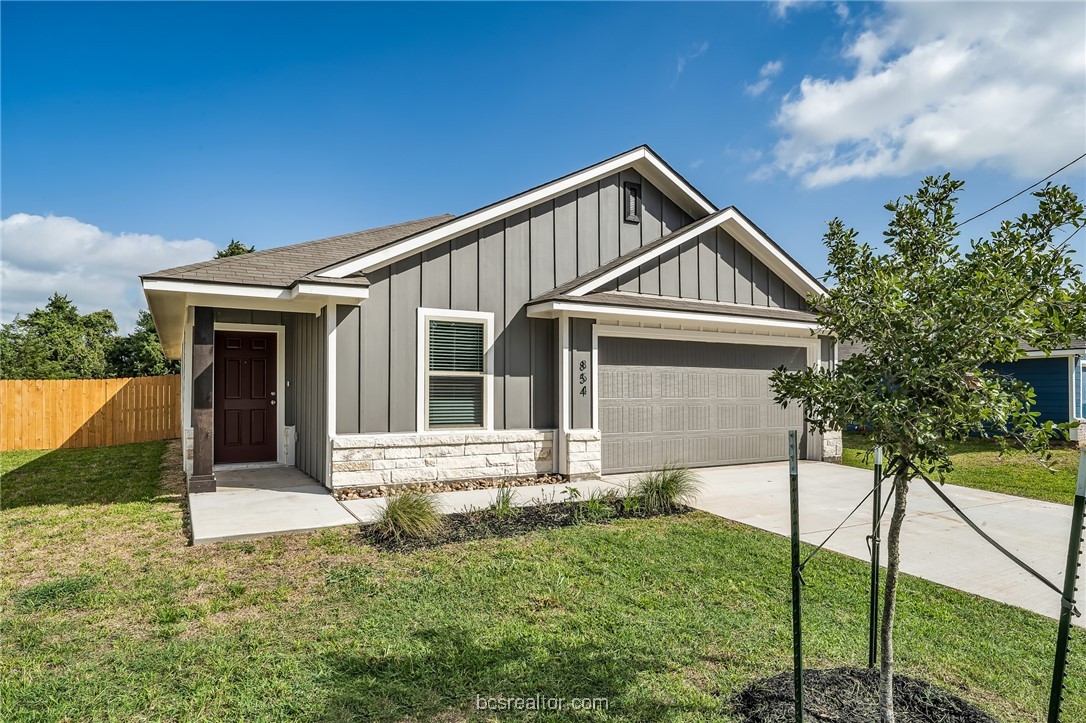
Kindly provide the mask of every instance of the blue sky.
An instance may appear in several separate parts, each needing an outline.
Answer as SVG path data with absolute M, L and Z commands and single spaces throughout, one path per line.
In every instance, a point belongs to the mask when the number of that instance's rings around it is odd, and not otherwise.
M 884 202 L 914 189 L 924 174 L 949 171 L 968 182 L 960 207 L 965 216 L 984 209 L 1086 151 L 1086 5 L 883 5 L 874 3 L 506 4 L 2 3 L 0 214 L 4 220 L 2 320 L 41 304 L 54 288 L 70 294 L 84 310 L 109 306 L 125 328 L 142 302 L 134 275 L 206 257 L 233 238 L 264 248 L 441 213 L 463 213 L 646 142 L 720 206 L 735 204 L 817 275 L 826 269 L 821 237 L 826 220 L 839 215 L 876 241 L 885 221 Z M 1086 192 L 1086 160 L 1056 178 Z M 965 228 L 971 233 L 1028 206 L 1019 201 Z

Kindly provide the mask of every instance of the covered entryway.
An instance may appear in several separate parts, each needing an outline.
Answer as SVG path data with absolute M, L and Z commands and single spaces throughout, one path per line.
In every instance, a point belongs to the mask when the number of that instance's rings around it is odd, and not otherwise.
M 806 347 L 601 336 L 598 341 L 599 387 L 599 425 L 602 435 L 602 468 L 605 473 L 640 471 L 669 462 L 694 467 L 773 461 L 786 458 L 788 429 L 804 429 L 802 410 L 794 404 L 786 410 L 774 402 L 768 381 L 772 369 L 782 366 L 798 370 L 808 365 Z M 806 433 L 801 452 L 805 457 Z
M 263 462 L 274 462 L 277 458 L 277 376 L 276 334 L 233 331 L 216 331 L 215 339 L 214 463 L 220 464 Z

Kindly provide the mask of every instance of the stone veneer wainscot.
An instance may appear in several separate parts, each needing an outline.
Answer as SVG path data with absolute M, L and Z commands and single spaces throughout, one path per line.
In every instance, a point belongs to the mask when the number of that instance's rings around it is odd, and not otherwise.
M 332 438 L 331 487 L 338 488 L 453 480 L 464 480 L 554 473 L 553 430 L 514 430 L 503 431 L 440 432 L 421 434 L 342 435 Z

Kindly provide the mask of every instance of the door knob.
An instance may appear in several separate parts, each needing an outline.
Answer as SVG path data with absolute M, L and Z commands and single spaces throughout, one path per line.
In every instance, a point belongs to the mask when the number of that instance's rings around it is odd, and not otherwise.
M 270 402 L 270 403 L 273 407 L 276 403 L 276 400 L 274 399 L 273 398 Z

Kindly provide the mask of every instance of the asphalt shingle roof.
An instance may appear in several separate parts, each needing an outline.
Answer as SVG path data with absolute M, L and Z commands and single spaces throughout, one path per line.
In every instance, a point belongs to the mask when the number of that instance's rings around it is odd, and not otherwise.
M 256 251 L 249 254 L 205 261 L 146 274 L 140 278 L 209 282 L 280 287 L 288 288 L 302 279 L 308 282 L 367 285 L 367 280 L 360 275 L 339 279 L 332 279 L 316 276 L 316 272 L 347 259 L 406 238 L 451 220 L 454 216 L 446 214 L 292 245 Z

